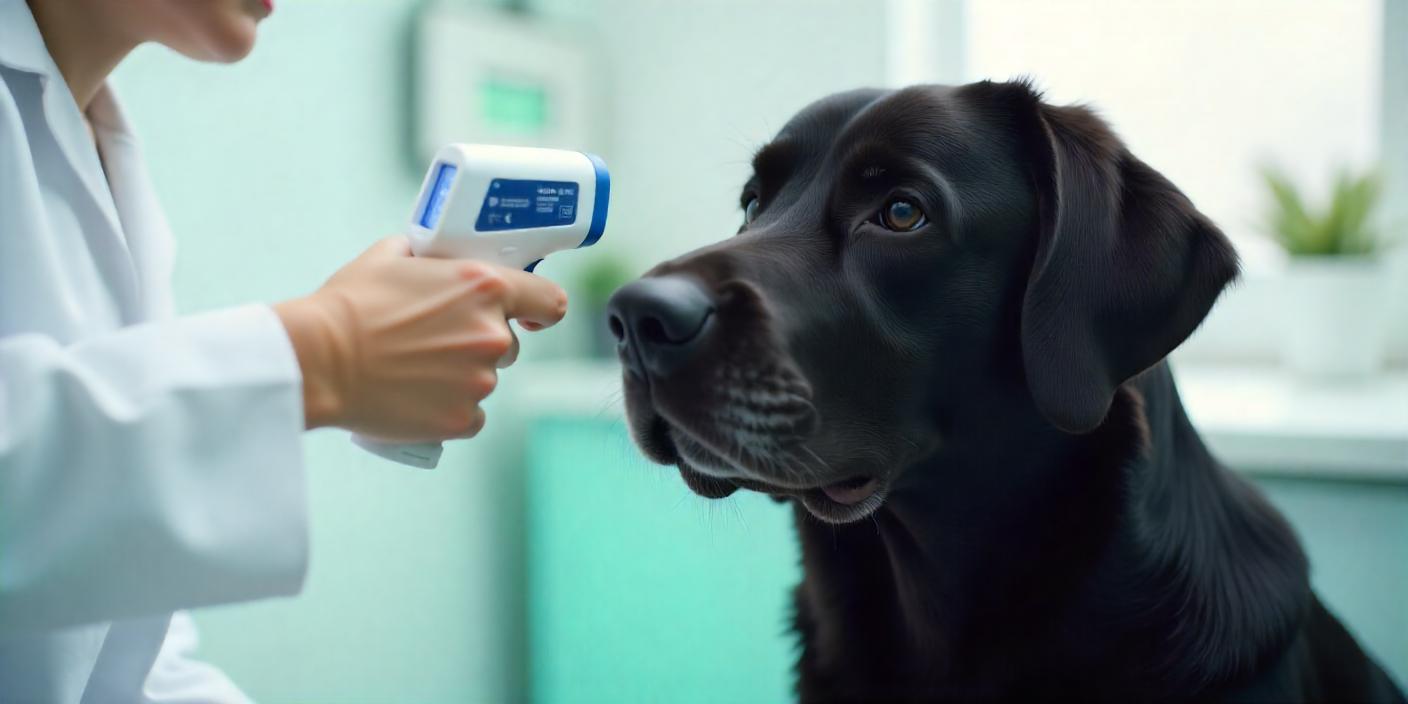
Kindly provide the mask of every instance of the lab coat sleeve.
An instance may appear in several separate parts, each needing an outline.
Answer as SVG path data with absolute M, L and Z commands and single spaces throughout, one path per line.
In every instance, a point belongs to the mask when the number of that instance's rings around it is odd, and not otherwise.
M 292 347 L 277 316 L 267 306 L 253 305 L 217 312 L 136 325 L 65 347 L 40 334 L 0 338 L 0 633 L 156 614 L 184 608 L 296 593 L 301 587 L 307 561 L 306 507 L 301 438 L 304 425 L 300 373 Z

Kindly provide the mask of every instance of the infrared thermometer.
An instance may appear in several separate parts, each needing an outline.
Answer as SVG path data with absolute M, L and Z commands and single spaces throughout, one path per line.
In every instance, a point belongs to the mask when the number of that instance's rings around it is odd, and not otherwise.
M 426 257 L 475 259 L 530 271 L 548 255 L 556 251 L 590 246 L 599 240 L 605 229 L 611 180 L 605 163 L 595 155 L 575 151 L 471 144 L 452 144 L 439 150 L 424 180 L 406 232 L 414 255 Z M 441 443 L 393 443 L 353 434 L 354 443 L 380 456 L 411 466 L 430 469 L 437 465 L 443 449 Z

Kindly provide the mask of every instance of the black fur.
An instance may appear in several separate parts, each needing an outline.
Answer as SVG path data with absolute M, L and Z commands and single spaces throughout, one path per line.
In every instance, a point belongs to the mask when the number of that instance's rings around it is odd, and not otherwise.
M 800 112 L 758 156 L 742 202 L 758 198 L 757 217 L 731 239 L 663 264 L 647 275 L 689 281 L 708 293 L 709 309 L 680 313 L 700 322 L 689 340 L 649 338 L 641 288 L 616 303 L 628 409 L 636 441 L 656 461 L 677 465 L 692 490 L 715 498 L 745 487 L 794 503 L 805 576 L 795 595 L 801 701 L 1404 701 L 1401 694 L 1311 593 L 1304 556 L 1290 527 L 1255 489 L 1211 457 L 1184 412 L 1164 357 L 1191 333 L 1238 270 L 1231 245 L 1176 187 L 1131 154 L 1091 110 L 1047 105 L 1026 83 L 986 84 L 855 91 L 826 98 Z M 929 224 L 904 233 L 887 230 L 875 215 L 897 197 L 919 205 Z

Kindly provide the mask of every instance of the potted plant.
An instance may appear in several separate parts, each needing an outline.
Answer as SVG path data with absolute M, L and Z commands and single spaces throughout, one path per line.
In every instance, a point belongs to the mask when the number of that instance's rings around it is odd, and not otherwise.
M 578 282 L 583 306 L 589 323 L 588 351 L 590 356 L 596 358 L 614 358 L 616 345 L 606 320 L 606 305 L 611 295 L 620 287 L 635 277 L 631 269 L 621 258 L 609 252 L 599 252 L 581 269 Z
M 1357 174 L 1344 169 L 1335 177 L 1328 202 L 1321 208 L 1312 207 L 1284 172 L 1267 166 L 1261 173 L 1272 199 L 1266 228 L 1290 257 L 1285 281 L 1283 359 L 1294 372 L 1312 377 L 1369 375 L 1379 368 L 1383 360 L 1388 314 L 1388 275 L 1381 256 L 1383 243 L 1375 229 L 1373 217 L 1381 192 L 1381 180 L 1375 170 Z

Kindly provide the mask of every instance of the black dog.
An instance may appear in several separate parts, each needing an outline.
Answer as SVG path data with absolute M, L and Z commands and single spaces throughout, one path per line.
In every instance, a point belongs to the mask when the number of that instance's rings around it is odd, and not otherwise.
M 663 264 L 614 295 L 610 320 L 625 367 L 626 400 L 634 437 L 650 459 L 677 466 L 691 490 L 711 498 L 748 488 L 795 502 L 805 576 L 795 595 L 802 702 L 1032 700 L 1405 701 L 1392 683 L 1310 591 L 1305 557 L 1290 527 L 1257 491 L 1212 458 L 1184 413 L 1164 357 L 1194 330 L 1239 268 L 1229 241 L 1170 182 L 1138 159 L 1087 109 L 1046 105 L 1026 83 L 856 91 L 829 97 L 803 110 L 758 154 L 742 199 L 746 220 L 736 237 Z

